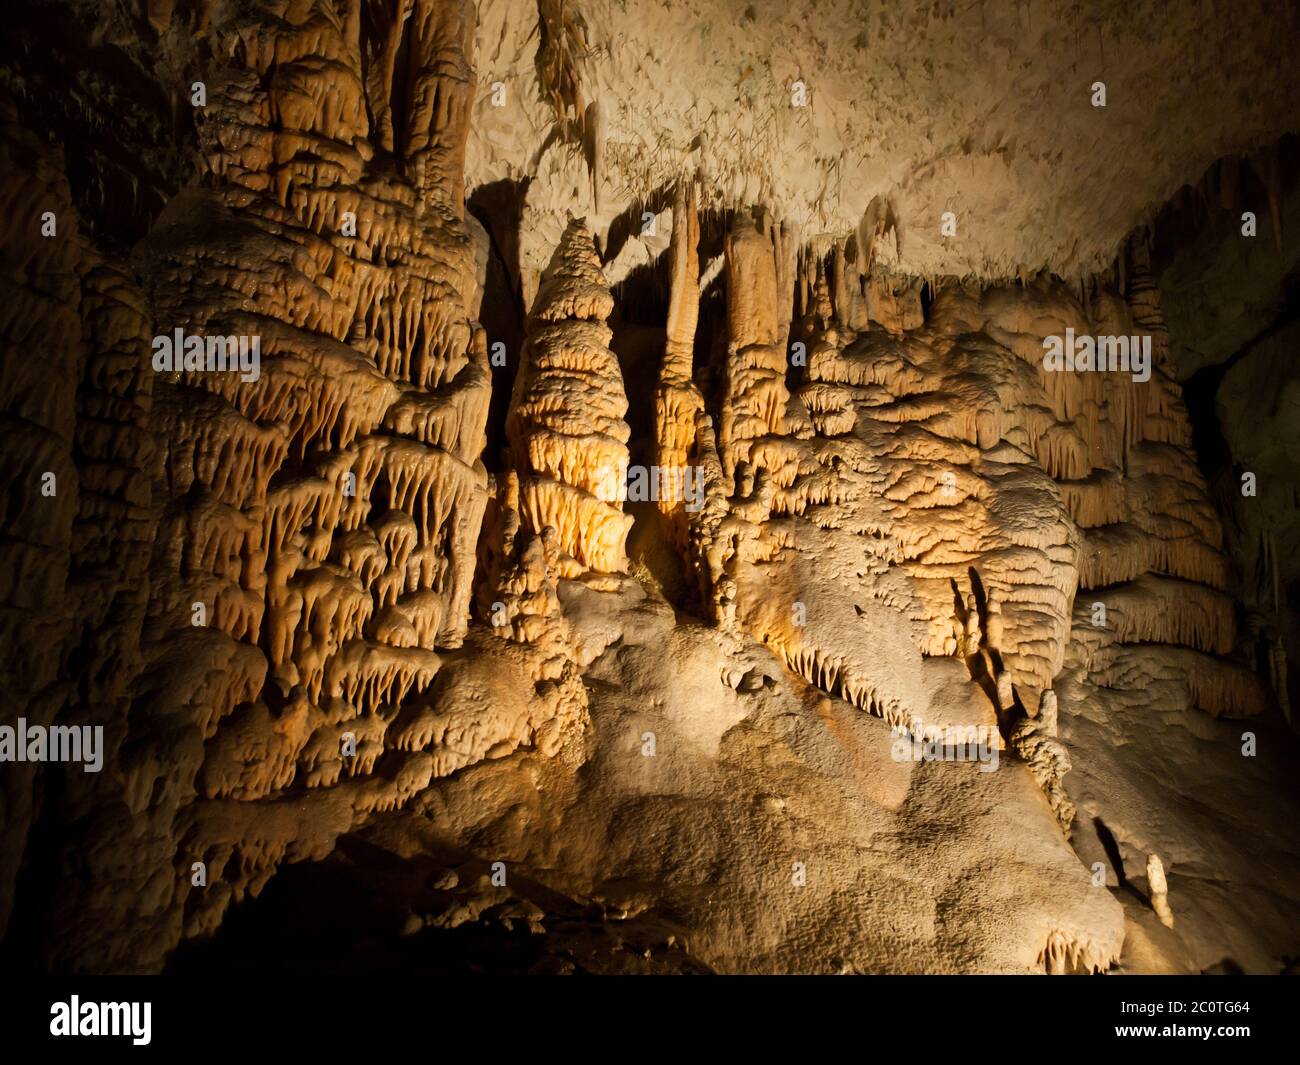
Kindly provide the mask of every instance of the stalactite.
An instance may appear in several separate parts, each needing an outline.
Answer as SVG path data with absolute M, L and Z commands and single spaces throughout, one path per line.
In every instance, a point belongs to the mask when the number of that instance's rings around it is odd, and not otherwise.
M 698 249 L 700 230 L 694 183 L 678 182 L 674 201 L 670 267 L 671 283 L 664 355 L 655 396 L 655 422 L 658 464 L 662 471 L 684 471 L 690 463 L 696 440 L 696 418 L 704 407 L 703 397 L 693 380 L 694 343 L 699 316 L 699 270 Z M 687 536 L 686 501 L 683 491 L 661 492 L 657 501 L 677 546 L 685 549 Z
M 739 462 L 748 460 L 750 442 L 768 434 L 781 435 L 789 395 L 785 384 L 786 354 L 778 345 L 781 340 L 776 252 L 769 237 L 759 230 L 751 220 L 738 217 L 727 240 L 728 347 L 727 390 L 723 402 L 719 439 L 724 471 L 731 478 Z
M 1243 103 L 1239 130 L 1208 110 L 1194 131 L 1157 96 L 1146 107 L 1189 143 L 1119 177 L 1095 219 L 1078 193 L 1115 154 L 1113 132 L 1042 181 L 1083 115 L 998 89 L 999 121 L 955 136 L 915 101 L 912 57 L 862 80 L 834 35 L 793 85 L 761 11 L 724 28 L 699 3 L 675 12 L 669 47 L 641 48 L 645 4 L 511 3 L 426 0 L 175 5 L 163 0 L 124 14 L 80 3 L 67 38 L 20 17 L 0 77 L 0 197 L 7 297 L 0 306 L 0 407 L 13 460 L 2 473 L 0 619 L 8 703 L 33 725 L 104 725 L 104 774 L 12 764 L 0 778 L 0 935 L 46 969 L 157 971 L 185 937 L 217 950 L 230 904 L 254 899 L 282 865 L 346 854 L 308 876 L 410 862 L 399 889 L 448 897 L 426 863 L 498 854 L 510 881 L 477 886 L 438 925 L 509 920 L 525 904 L 543 961 L 579 910 L 616 935 L 620 967 L 681 959 L 722 972 L 778 965 L 799 925 L 799 966 L 1096 971 L 1148 954 L 1173 967 L 1246 956 L 1254 968 L 1277 962 L 1293 864 L 1271 844 L 1291 808 L 1277 778 L 1273 709 L 1288 718 L 1286 530 L 1250 528 L 1244 613 L 1226 533 L 1195 451 L 1185 374 L 1159 224 L 1117 235 L 1229 132 L 1243 151 L 1267 125 L 1248 115 L 1289 92 L 1285 77 Z M 1266 203 L 1279 253 L 1291 197 L 1287 141 L 1246 174 L 1227 156 L 1178 201 L 1184 219 Z M 1174 929 L 1162 854 L 1179 862 L 1177 943 L 1087 877 L 1099 848 L 1115 866 L 1145 860 L 1152 910 Z M 1047 365 L 1044 343 L 1066 334 L 1150 343 L 1149 373 L 1065 371 Z M 639 93 L 622 91 L 684 57 L 723 54 L 739 33 L 754 53 L 720 90 L 710 60 Z M 257 358 L 234 368 L 153 362 L 157 341 L 187 336 Z M 1260 861 L 1239 862 L 1214 834 L 1262 794 Z M 645 507 L 623 504 L 630 459 L 655 465 L 661 489 Z M 954 735 L 974 737 L 979 766 L 925 765 Z M 889 50 L 895 21 L 869 16 L 853 52 Z M 795 904 L 768 890 L 788 861 L 807 874 Z M 1113 129 L 1137 130 L 1121 76 L 1112 81 Z M 944 4 L 942 39 L 965 40 L 976 16 Z M 1013 90 L 1034 67 L 1013 39 L 1001 65 Z M 934 227 L 952 192 L 965 194 L 960 237 Z M 1033 37 L 1049 54 L 1072 30 L 1051 13 Z M 590 964 L 585 935 L 565 942 L 563 965 Z M 1081 208 L 1063 214 L 1034 193 L 1050 184 Z M 919 53 L 941 95 L 948 64 Z M 398 889 L 376 877 L 376 914 Z M 412 904 L 406 931 L 436 924 Z M 874 900 L 843 885 L 884 884 Z

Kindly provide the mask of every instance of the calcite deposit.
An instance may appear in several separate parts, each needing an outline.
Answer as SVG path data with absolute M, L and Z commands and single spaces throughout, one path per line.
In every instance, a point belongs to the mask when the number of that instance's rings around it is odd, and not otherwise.
M 148 0 L 22 0 L 0 54 L 0 407 L 6 454 L 0 480 L 0 965 L 17 972 L 169 972 L 235 964 L 285 976 L 429 966 L 471 971 L 803 973 L 1282 973 L 1300 959 L 1298 436 L 1297 306 L 1300 66 L 1280 61 L 1300 27 L 1288 5 L 1031 4 L 747 3 L 742 0 Z
M 632 519 L 620 507 L 628 454 L 627 404 L 616 354 L 607 347 L 613 335 L 605 323 L 614 305 L 590 232 L 580 220 L 570 222 L 543 277 L 530 320 L 524 352 L 515 382 L 508 428 L 512 460 L 520 467 L 520 507 L 527 527 L 537 533 L 552 528 L 563 563 L 562 576 L 574 577 L 589 569 L 601 574 L 626 571 L 624 546 Z

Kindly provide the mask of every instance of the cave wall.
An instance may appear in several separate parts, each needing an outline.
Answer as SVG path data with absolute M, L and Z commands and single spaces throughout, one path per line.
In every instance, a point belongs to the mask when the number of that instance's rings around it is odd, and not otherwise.
M 758 904 L 742 876 L 708 866 L 714 843 L 679 822 L 685 795 L 739 870 L 780 863 L 756 849 L 779 831 L 782 768 L 730 748 L 710 713 L 805 715 L 854 747 L 856 761 L 800 778 L 816 845 L 839 851 L 836 883 L 791 906 L 818 932 L 804 943 L 807 966 L 897 964 L 918 969 L 1096 971 L 1122 964 L 1200 972 L 1227 957 L 1264 972 L 1294 949 L 1294 741 L 1277 715 L 1293 704 L 1295 457 L 1290 146 L 1261 163 L 1258 187 L 1213 170 L 1222 211 L 1257 201 L 1261 235 L 1247 249 L 1167 219 L 1115 240 L 1038 270 L 1026 249 L 985 248 L 979 270 L 932 277 L 934 247 L 908 266 L 897 207 L 869 196 L 853 224 L 809 231 L 798 182 L 768 188 L 668 150 L 636 189 L 620 187 L 602 150 L 629 167 L 624 116 L 603 112 L 593 28 L 565 4 L 542 3 L 518 22 L 468 0 L 140 3 L 119 16 L 82 3 L 29 3 L 5 47 L 0 112 L 6 233 L 0 386 L 7 441 L 2 606 L 6 723 L 104 726 L 103 771 L 68 764 L 6 763 L 0 788 L 0 938 L 11 965 L 83 971 L 158 971 L 180 942 L 216 938 L 233 905 L 258 898 L 283 865 L 322 862 L 365 832 L 504 856 L 575 900 L 616 898 L 691 915 L 696 960 L 727 971 L 782 969 L 787 928 L 734 932 Z M 878 785 L 886 755 L 891 737 L 974 730 L 1005 757 L 1010 782 L 944 789 L 934 776 Z M 610 744 L 622 701 L 691 711 L 683 733 L 709 756 L 668 783 L 642 784 Z M 1066 332 L 1152 337 L 1151 379 L 1045 371 L 1043 339 Z M 538 39 L 509 57 L 541 69 L 521 106 L 545 147 L 505 142 L 488 94 L 506 43 L 533 27 Z M 635 419 L 662 468 L 699 470 L 695 502 L 681 483 L 640 511 L 620 494 Z M 645 268 L 667 264 L 662 344 L 615 350 L 615 330 Z M 175 334 L 255 340 L 258 362 L 231 370 L 159 360 Z M 885 893 L 906 931 L 882 935 L 889 911 L 863 918 L 845 884 L 878 874 L 901 886 L 923 856 L 936 879 Z M 990 852 L 1008 869 L 1018 819 L 1034 857 L 1006 875 L 1016 903 L 959 888 Z M 997 915 L 974 947 L 924 910 Z M 1154 909 L 1153 854 L 1169 869 L 1180 939 Z M 668 679 L 637 663 L 641 627 L 673 649 Z M 1210 396 L 1225 449 L 1210 459 L 1196 437 Z M 492 320 L 518 327 L 518 351 L 492 359 Z M 678 568 L 672 611 L 655 582 L 656 553 Z M 860 832 L 889 839 L 887 859 L 841 846 Z M 732 794 L 747 788 L 759 810 L 722 824 Z M 645 410 L 628 411 L 632 378 L 657 381 Z M 1245 468 L 1260 475 L 1259 503 L 1229 489 Z M 1260 763 L 1242 762 L 1242 729 L 1265 736 Z M 1248 816 L 1260 841 L 1244 856 L 1229 841 Z M 531 157 L 532 176 L 496 173 L 509 152 Z M 720 900 L 705 907 L 688 890 L 713 875 Z M 869 794 L 826 797 L 834 772 Z M 561 187 L 586 217 L 557 222 Z M 1208 394 L 1179 384 L 1218 367 Z M 648 205 L 656 235 L 631 236 Z M 836 724 L 845 709 L 874 723 Z
M 6 531 L 25 552 L 7 599 L 13 680 L 32 721 L 106 723 L 103 776 L 71 771 L 7 776 L 6 918 L 37 801 L 62 833 L 30 845 L 46 865 L 29 862 L 16 894 L 51 963 L 79 968 L 156 968 L 178 937 L 214 928 L 228 904 L 259 888 L 280 860 L 326 854 L 336 836 L 370 811 L 395 807 L 430 779 L 431 753 L 385 751 L 384 736 L 404 698 L 425 692 L 440 666 L 435 649 L 463 642 L 487 479 L 480 460 L 490 387 L 484 334 L 468 320 L 482 287 L 481 260 L 464 221 L 463 165 L 474 14 L 468 4 L 368 5 L 313 5 L 150 7 L 145 41 L 171 57 L 188 48 L 171 100 L 200 160 L 198 174 L 147 218 L 147 232 L 127 249 L 116 232 L 78 233 L 79 215 L 110 215 L 116 169 L 78 196 L 63 173 L 77 168 L 17 123 L 21 105 L 9 102 L 15 167 L 6 169 L 15 220 L 55 212 L 58 232 L 43 240 L 27 226 L 8 241 L 15 294 L 6 335 L 7 414 L 32 442 L 16 440 Z M 159 358 L 173 332 L 256 344 L 261 359 L 226 370 Z M 68 132 L 101 123 L 101 100 L 59 120 Z M 192 107 L 183 80 L 202 66 L 203 104 Z M 59 477 L 57 495 L 39 493 L 40 470 Z M 48 344 L 56 362 L 31 360 L 30 349 Z M 150 102 L 128 106 L 126 128 Z M 194 893 L 196 861 L 209 883 Z M 24 46 L 43 44 L 39 21 Z
M 1300 232 L 1300 142 L 1291 134 L 1248 155 L 1225 157 L 1186 187 L 1152 221 L 1150 237 L 1164 305 L 1169 308 L 1172 364 L 1196 410 L 1199 460 L 1224 523 L 1233 561 L 1232 588 L 1245 607 L 1246 644 L 1280 698 L 1289 721 L 1300 690 L 1288 664 L 1300 651 L 1296 641 L 1297 569 L 1292 545 L 1298 532 L 1294 474 L 1297 372 L 1295 324 L 1300 288 L 1296 234 Z

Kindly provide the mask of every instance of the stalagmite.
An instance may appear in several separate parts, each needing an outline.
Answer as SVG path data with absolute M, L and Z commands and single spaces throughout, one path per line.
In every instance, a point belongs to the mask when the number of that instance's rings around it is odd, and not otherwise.
M 1025 718 L 1013 729 L 1009 739 L 1009 746 L 1027 763 L 1031 773 L 1046 797 L 1063 833 L 1070 834 L 1077 810 L 1066 789 L 1064 779 L 1072 768 L 1071 758 L 1066 747 L 1056 737 L 1045 716 L 1040 715 L 1039 719 Z
M 1174 925 L 1174 916 L 1168 902 L 1168 887 L 1163 863 L 1157 854 L 1152 853 L 1147 856 L 1146 871 L 1152 907 L 1162 924 L 1171 929 Z
M 613 305 L 588 228 L 579 219 L 569 223 L 541 282 L 521 367 L 516 379 L 510 429 L 513 457 L 520 469 L 520 511 L 528 528 L 538 533 L 548 527 L 554 528 L 564 576 L 575 576 L 585 570 L 608 574 L 626 570 L 625 542 L 632 518 L 622 513 L 623 480 L 628 463 L 627 404 L 617 359 L 607 346 L 611 335 L 605 321 Z
M 1043 730 L 1050 736 L 1054 738 L 1058 735 L 1058 700 L 1055 692 L 1050 689 L 1042 693 L 1036 716 L 1040 719 Z
M 1011 675 L 1004 670 L 996 674 L 996 684 L 999 708 L 1005 711 L 1010 709 L 1014 706 L 1015 696 Z

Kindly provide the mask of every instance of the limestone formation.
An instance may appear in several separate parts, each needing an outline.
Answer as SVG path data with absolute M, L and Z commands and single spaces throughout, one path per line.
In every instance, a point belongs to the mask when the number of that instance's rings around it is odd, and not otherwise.
M 526 526 L 536 532 L 553 528 L 563 576 L 572 578 L 587 570 L 611 575 L 626 570 L 625 540 L 632 520 L 622 513 L 623 481 L 628 464 L 626 402 L 617 356 L 607 347 L 612 335 L 604 322 L 614 306 L 589 232 L 579 219 L 569 224 L 542 280 L 512 401 L 510 434 L 513 456 L 521 468 L 520 507 Z
M 290 976 L 363 963 L 387 972 L 427 955 L 458 971 L 973 973 L 1281 971 L 1300 955 L 1295 716 L 1300 648 L 1294 268 L 1300 220 L 1300 142 L 1286 131 L 1300 101 L 1300 65 L 1279 62 L 1300 26 L 1286 4 L 1172 13 L 1115 3 L 895 8 L 798 0 L 778 11 L 720 0 L 320 0 L 122 4 L 22 3 L 0 52 L 0 409 L 7 455 L 0 480 L 0 964 L 20 972 L 183 972 L 209 963 Z M 1093 36 L 1104 49 L 1106 109 L 1078 91 Z M 338 897 L 366 900 L 392 927 L 340 919 Z
M 672 238 L 670 250 L 671 290 L 665 328 L 665 347 L 655 398 L 656 461 L 662 471 L 671 471 L 669 492 L 661 492 L 658 502 L 677 548 L 685 548 L 688 519 L 684 486 L 675 471 L 684 471 L 696 458 L 697 420 L 704 408 L 703 396 L 693 380 L 694 348 L 699 316 L 700 275 L 698 249 L 700 232 L 694 185 L 680 181 L 675 191 Z
M 1162 924 L 1169 928 L 1174 927 L 1174 916 L 1168 902 L 1168 886 L 1164 868 L 1159 856 L 1153 853 L 1147 857 L 1146 871 L 1152 906 Z

